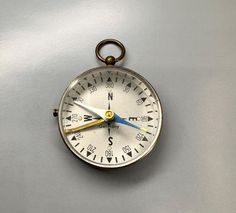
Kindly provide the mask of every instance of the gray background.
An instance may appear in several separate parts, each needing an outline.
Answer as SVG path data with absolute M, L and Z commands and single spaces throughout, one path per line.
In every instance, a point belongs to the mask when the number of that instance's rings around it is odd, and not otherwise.
M 0 213 L 20 212 L 24 213 L 63 212 L 139 212 L 192 212 L 236 212 L 236 173 L 235 169 L 236 157 L 235 123 L 236 85 L 236 2 L 228 0 L 158 0 L 132 1 L 128 0 L 111 1 L 87 1 L 65 0 L 61 1 L 23 0 L 1 0 L 0 31 L 0 79 L 1 83 L 0 94 L 1 101 L 0 118 Z M 148 79 L 158 91 L 164 108 L 164 122 L 163 129 L 157 148 L 146 159 L 130 167 L 109 171 L 102 171 L 91 167 L 74 157 L 64 144 L 58 131 L 56 120 L 52 116 L 52 109 L 56 107 L 64 90 L 70 81 L 83 71 L 100 65 L 94 55 L 95 45 L 101 40 L 108 37 L 117 38 L 123 42 L 127 49 L 127 54 L 123 65 L 137 71 Z M 103 50 L 105 55 L 111 48 Z

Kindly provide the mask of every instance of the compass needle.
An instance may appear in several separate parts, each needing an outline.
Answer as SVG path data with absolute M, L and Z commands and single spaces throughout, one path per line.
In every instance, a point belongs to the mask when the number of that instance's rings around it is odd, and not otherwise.
M 115 113 L 114 121 L 118 123 L 126 125 L 140 130 L 146 132 L 147 132 L 147 129 L 140 127 L 127 121 L 116 114 Z
M 67 129 L 64 130 L 64 131 L 66 134 L 80 131 L 81 130 L 94 126 L 105 122 L 105 120 L 101 119 L 94 121 L 80 126 L 75 128 Z
M 78 101 L 74 101 L 75 104 L 93 113 L 97 115 L 105 120 L 107 120 L 107 117 L 106 119 L 105 114 L 107 110 L 100 109 L 90 106 L 89 106 Z

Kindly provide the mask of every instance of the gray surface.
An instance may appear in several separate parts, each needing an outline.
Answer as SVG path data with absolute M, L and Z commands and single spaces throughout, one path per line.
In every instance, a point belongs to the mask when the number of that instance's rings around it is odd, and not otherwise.
M 225 212 L 230 213 L 236 212 L 236 173 L 235 169 L 236 157 L 235 123 L 236 117 L 235 109 L 236 101 L 235 91 L 236 75 L 236 5 L 236 1 L 202 0 L 187 0 L 129 1 L 125 0 L 113 1 L 80 1 L 66 0 L 60 1 L 6 0 L 1 2 L 0 33 L 1 56 L 0 61 L 1 101 L 0 120 L 0 209 L 0 213 L 87 212 L 165 212 L 208 212 Z M 164 107 L 164 127 L 158 145 L 151 155 L 134 166 L 112 171 L 101 171 L 90 167 L 73 156 L 61 140 L 55 119 L 51 115 L 69 81 L 83 71 L 99 65 L 94 56 L 94 48 L 97 42 L 109 36 L 123 41 L 127 49 L 127 56 L 123 66 L 136 70 L 150 81 L 158 91 Z

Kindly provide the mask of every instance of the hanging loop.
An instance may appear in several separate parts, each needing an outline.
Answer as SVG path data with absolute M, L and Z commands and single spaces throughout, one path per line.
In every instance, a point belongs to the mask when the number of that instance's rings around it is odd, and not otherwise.
M 113 65 L 117 62 L 123 59 L 125 55 L 125 48 L 123 44 L 119 41 L 114 39 L 105 39 L 98 43 L 97 47 L 96 45 L 95 53 L 98 59 L 107 65 Z M 121 53 L 119 57 L 115 58 L 115 57 L 110 55 L 105 58 L 102 57 L 100 53 L 100 50 L 106 45 L 108 44 L 113 44 L 119 47 L 121 51 Z

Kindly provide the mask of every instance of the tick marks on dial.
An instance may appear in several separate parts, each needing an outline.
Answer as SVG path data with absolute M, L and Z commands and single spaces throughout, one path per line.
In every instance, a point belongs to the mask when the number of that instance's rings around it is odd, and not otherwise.
M 116 76 L 115 81 L 116 83 L 118 79 L 118 72 L 116 72 Z
M 141 90 L 143 91 L 139 92 L 138 96 L 139 95 L 140 95 L 145 91 Z
M 146 133 L 149 134 L 153 134 L 147 131 Z
M 122 81 L 122 85 L 124 83 L 127 76 L 127 74 L 125 74 L 123 80 Z
M 96 77 L 95 78 L 94 74 L 92 74 L 93 79 L 95 84 L 97 84 Z
M 79 95 L 82 95 L 74 88 L 71 89 L 74 91 Z
M 148 127 L 153 127 L 153 125 L 148 125 Z
M 80 152 L 81 154 L 83 152 L 84 148 L 82 148 Z
M 123 161 L 125 161 L 125 159 L 124 155 L 122 155 Z
M 79 82 L 78 83 L 85 92 L 85 89 L 83 85 Z
M 102 163 L 103 161 L 103 157 L 102 155 L 100 162 Z
M 108 121 L 107 125 L 108 123 L 108 134 L 110 137 L 111 132 L 110 125 L 111 125 Z
M 93 160 L 97 159 L 96 158 L 96 155 L 94 155 Z
M 154 111 L 149 111 L 146 113 L 152 113 Z
M 139 153 L 139 152 L 135 147 L 134 150 L 137 152 L 135 153 Z
M 133 90 L 135 91 L 138 87 L 139 86 L 135 86 Z
M 74 146 L 76 147 L 81 143 L 78 143 Z
M 144 147 L 140 142 L 139 144 L 143 149 Z
M 67 124 L 66 127 L 72 126 L 71 125 L 71 124 Z
M 116 156 L 115 159 L 116 163 L 118 163 L 118 160 Z
M 151 104 L 147 104 L 145 105 L 146 107 L 151 106 Z
M 99 71 L 101 82 L 103 82 L 103 79 L 101 71 L 100 73 Z

